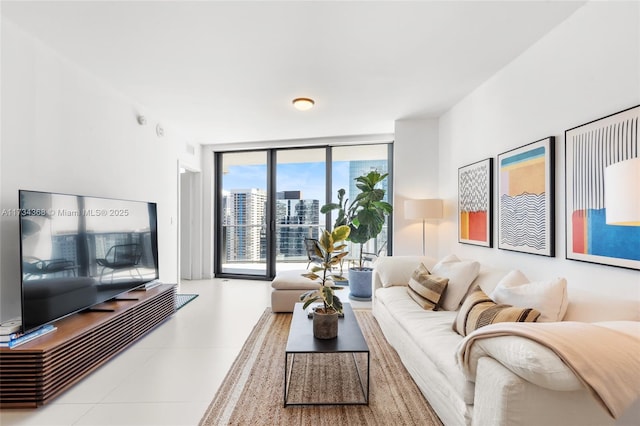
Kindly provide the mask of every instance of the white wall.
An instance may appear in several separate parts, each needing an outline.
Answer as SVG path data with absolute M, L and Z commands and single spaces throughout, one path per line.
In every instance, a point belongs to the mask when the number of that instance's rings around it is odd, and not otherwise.
M 432 119 L 423 120 L 396 120 L 395 127 L 393 170 L 394 215 L 393 255 L 422 255 L 422 222 L 404 219 L 404 200 L 411 199 L 438 198 L 438 120 Z M 437 257 L 438 251 L 437 223 L 426 222 L 425 226 L 426 254 L 433 257 Z
M 0 209 L 18 208 L 18 188 L 158 202 L 160 278 L 166 282 L 176 282 L 177 258 L 177 194 L 178 136 L 165 124 L 165 137 L 157 137 L 155 128 L 158 121 L 134 103 L 75 65 L 71 63 L 3 18 L 1 47 L 2 63 L 2 93 L 0 163 Z M 1 243 L 0 248 L 0 319 L 11 318 L 20 314 L 20 277 L 18 219 L 14 216 L 6 215 L 0 218 Z M 137 125 L 136 114 L 144 111 L 148 122 L 146 126 Z
M 195 172 L 201 172 L 201 158 L 202 146 L 196 143 L 180 140 L 178 143 L 178 151 L 180 166 L 190 171 Z
M 439 228 L 439 256 L 454 253 L 466 258 L 474 258 L 499 267 L 520 269 L 531 279 L 559 276 L 567 276 L 571 300 L 592 301 L 583 307 L 593 310 L 594 315 L 609 318 L 634 314 L 640 319 L 640 272 L 618 268 L 565 260 L 564 130 L 624 109 L 640 103 L 640 4 L 635 2 L 596 2 L 587 4 L 440 118 L 439 135 L 439 194 L 452 208 L 448 210 L 447 219 Z M 548 136 L 556 136 L 556 258 L 549 258 L 457 243 L 457 168 Z M 625 299 L 625 308 L 610 308 L 609 299 Z M 578 314 L 570 305 L 569 318 Z M 494 241 L 498 224 L 494 218 Z

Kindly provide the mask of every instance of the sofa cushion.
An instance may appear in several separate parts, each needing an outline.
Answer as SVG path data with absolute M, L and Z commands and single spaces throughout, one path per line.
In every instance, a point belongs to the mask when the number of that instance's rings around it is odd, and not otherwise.
M 383 287 L 398 286 L 407 286 L 411 277 L 412 273 L 422 262 L 429 269 L 435 264 L 434 260 L 428 257 L 420 256 L 384 256 L 378 258 L 374 264 L 374 269 Z
M 475 330 L 487 325 L 500 322 L 535 322 L 540 315 L 540 312 L 531 308 L 523 308 L 497 304 L 492 301 L 480 288 L 478 288 L 468 296 L 464 302 L 457 315 L 453 324 L 453 330 L 460 334 L 461 336 L 465 336 Z
M 457 312 L 443 311 L 432 311 L 424 310 L 409 297 L 406 289 L 399 287 L 380 288 L 376 292 L 376 302 L 384 304 L 390 314 L 407 333 L 443 375 L 448 378 L 448 382 L 467 404 L 473 404 L 474 394 L 474 384 L 465 378 L 462 371 L 456 364 L 455 351 L 462 337 L 452 331 L 451 327 Z
M 291 271 L 283 271 L 278 273 L 274 278 L 271 284 L 272 288 L 279 290 L 311 290 L 319 288 L 321 282 L 320 279 L 312 280 L 301 275 L 309 271 L 301 270 L 293 270 Z
M 449 311 L 454 311 L 458 309 L 462 301 L 470 286 L 477 276 L 481 265 L 475 261 L 461 261 L 453 255 L 451 255 L 436 264 L 432 270 L 432 274 L 449 279 L 446 293 L 441 303 L 443 309 Z
M 538 321 L 543 322 L 550 322 L 561 321 L 565 316 L 568 304 L 567 289 L 567 281 L 563 278 L 556 278 L 551 280 L 531 282 L 519 271 L 515 270 L 509 273 L 501 280 L 493 291 L 489 295 L 491 299 L 497 303 L 519 306 L 527 306 L 537 309 L 541 314 Z
M 413 272 L 407 288 L 408 294 L 424 309 L 433 310 L 437 310 L 441 299 L 447 287 L 448 279 L 431 275 L 429 271 L 422 262 Z
M 513 373 L 533 384 L 557 391 L 573 391 L 581 389 L 583 385 L 566 364 L 550 349 L 530 339 L 518 336 L 502 336 L 494 338 L 478 340 L 472 349 L 470 356 L 470 369 L 464 373 L 469 380 L 476 381 L 477 365 L 479 358 L 489 356 L 496 360 Z

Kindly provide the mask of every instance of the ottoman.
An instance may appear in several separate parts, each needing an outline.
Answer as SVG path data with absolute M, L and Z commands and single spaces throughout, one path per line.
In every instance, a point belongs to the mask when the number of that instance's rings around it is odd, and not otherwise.
M 292 271 L 283 271 L 278 273 L 273 280 L 271 284 L 272 288 L 271 297 L 271 302 L 272 312 L 293 312 L 294 304 L 300 302 L 300 295 L 307 291 L 319 288 L 320 284 L 320 280 L 311 280 L 301 275 L 310 271 L 304 270 L 294 270 Z

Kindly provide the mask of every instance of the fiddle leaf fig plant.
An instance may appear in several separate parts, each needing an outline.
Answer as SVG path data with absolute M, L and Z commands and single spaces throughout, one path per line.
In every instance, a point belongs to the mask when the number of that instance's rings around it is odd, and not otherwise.
M 335 227 L 333 231 L 324 230 L 321 236 L 315 245 L 316 255 L 322 259 L 322 263 L 313 267 L 311 271 L 302 275 L 307 278 L 314 280 L 320 279 L 321 287 L 317 289 L 306 292 L 300 296 L 300 300 L 304 302 L 303 309 L 306 309 L 310 304 L 321 300 L 323 302 L 324 312 L 328 313 L 332 310 L 336 312 L 341 313 L 343 309 L 342 303 L 334 291 L 342 288 L 334 285 L 335 281 L 342 281 L 346 280 L 342 276 L 331 274 L 332 267 L 339 266 L 342 259 L 349 253 L 345 251 L 347 245 L 343 243 L 348 237 L 351 230 L 349 226 L 344 225 Z
M 325 214 L 333 210 L 337 210 L 335 226 L 349 226 L 351 232 L 347 240 L 360 245 L 359 265 L 358 269 L 364 269 L 363 247 L 365 243 L 379 235 L 383 228 L 385 221 L 385 217 L 393 211 L 392 205 L 384 201 L 385 189 L 375 187 L 387 177 L 388 173 L 382 174 L 375 170 L 356 178 L 356 187 L 361 191 L 350 204 L 348 198 L 344 198 L 346 193 L 344 189 L 338 190 L 338 203 L 329 203 L 321 207 L 321 213 Z

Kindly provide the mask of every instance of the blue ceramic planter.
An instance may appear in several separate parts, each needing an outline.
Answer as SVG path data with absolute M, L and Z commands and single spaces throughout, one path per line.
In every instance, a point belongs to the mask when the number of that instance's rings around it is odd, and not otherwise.
M 372 268 L 363 268 L 362 270 L 350 268 L 349 273 L 349 283 L 350 293 L 349 298 L 353 300 L 366 301 L 371 300 L 372 292 Z

